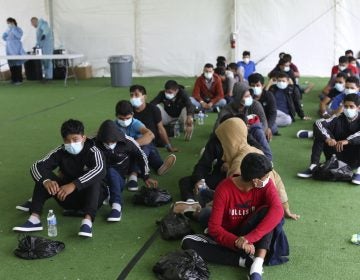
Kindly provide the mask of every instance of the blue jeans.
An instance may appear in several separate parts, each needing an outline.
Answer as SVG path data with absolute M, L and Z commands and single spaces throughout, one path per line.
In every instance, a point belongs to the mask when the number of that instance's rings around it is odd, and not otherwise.
M 195 98 L 191 97 L 190 98 L 190 99 L 193 105 L 200 110 L 205 111 L 210 111 L 212 110 L 204 109 L 201 105 Z M 225 106 L 227 103 L 225 99 L 220 99 L 217 103 L 213 105 L 213 107 L 217 107 L 221 108 Z
M 106 180 L 109 186 L 110 196 L 110 204 L 115 203 L 123 204 L 122 203 L 122 195 L 121 195 L 125 184 L 125 180 L 123 176 L 114 168 L 111 167 L 107 169 L 107 171 Z
M 249 129 L 249 132 L 254 138 L 261 146 L 265 156 L 271 161 L 272 161 L 272 152 L 266 137 L 265 133 L 261 124 L 262 123 L 254 123 L 256 124 L 252 124 Z
M 154 169 L 156 172 L 164 163 L 156 147 L 153 143 L 150 143 L 150 144 L 142 146 L 142 149 L 146 155 L 147 156 L 150 168 Z

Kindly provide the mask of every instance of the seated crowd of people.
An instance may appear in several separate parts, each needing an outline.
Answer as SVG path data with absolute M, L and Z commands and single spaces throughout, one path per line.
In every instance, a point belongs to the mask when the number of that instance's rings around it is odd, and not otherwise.
M 107 222 L 119 222 L 122 216 L 124 189 L 137 192 L 139 177 L 147 187 L 157 187 L 158 181 L 150 177 L 151 170 L 161 177 L 175 165 L 177 148 L 172 145 L 169 138 L 176 135 L 175 127 L 185 134 L 184 141 L 191 141 L 197 116 L 201 112 L 217 112 L 217 118 L 192 173 L 179 179 L 180 200 L 173 204 L 173 212 L 186 214 L 204 227 L 204 234 L 186 235 L 182 241 L 182 249 L 195 249 L 205 261 L 222 264 L 249 268 L 249 279 L 262 279 L 263 263 L 270 265 L 285 263 L 289 252 L 287 239 L 282 226 L 285 218 L 296 220 L 301 217 L 291 211 L 285 186 L 278 171 L 273 167 L 272 160 L 273 155 L 269 143 L 276 136 L 280 136 L 279 127 L 289 126 L 298 118 L 305 121 L 312 120 L 303 112 L 302 95 L 310 91 L 313 85 L 302 87 L 299 83 L 300 73 L 289 54 L 280 53 L 278 63 L 268 75 L 268 83 L 256 69 L 255 63 L 250 60 L 250 51 L 243 51 L 243 61 L 227 63 L 225 57 L 218 56 L 215 69 L 211 63 L 205 64 L 201 75 L 196 79 L 191 97 L 175 80 L 168 80 L 155 98 L 148 103 L 146 88 L 141 85 L 134 85 L 130 87 L 128 100 L 120 100 L 115 107 L 115 120 L 106 120 L 101 124 L 95 137 L 87 138 L 82 121 L 72 119 L 65 121 L 60 128 L 62 143 L 44 157 L 33 164 L 31 172 L 35 185 L 31 199 L 15 208 L 31 213 L 24 224 L 14 227 L 14 231 L 27 232 L 43 230 L 40 215 L 46 200 L 53 197 L 64 210 L 64 215 L 75 215 L 83 217 L 78 235 L 92 238 L 94 218 L 99 209 L 107 199 L 111 207 L 107 217 Z M 352 182 L 360 185 L 359 145 L 360 141 L 360 117 L 358 113 L 360 106 L 358 68 L 347 55 L 339 58 L 339 65 L 333 67 L 331 79 L 321 95 L 320 110 L 321 118 L 314 123 L 314 132 L 300 131 L 297 136 L 314 137 L 310 167 L 298 177 L 309 178 L 314 167 L 318 165 L 323 151 L 327 159 L 334 153 L 356 170 Z M 170 154 L 162 159 L 158 148 L 165 148 Z

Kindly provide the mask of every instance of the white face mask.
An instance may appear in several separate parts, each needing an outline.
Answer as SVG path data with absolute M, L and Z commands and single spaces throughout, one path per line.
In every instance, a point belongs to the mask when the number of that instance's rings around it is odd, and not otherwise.
M 102 144 L 106 147 L 105 148 L 112 150 L 115 148 L 117 143 L 112 143 L 110 144 L 104 143 Z
M 211 80 L 213 76 L 213 73 L 209 72 L 205 72 L 204 75 L 204 76 L 207 80 Z
M 344 111 L 344 115 L 349 119 L 352 119 L 356 117 L 358 113 L 358 110 L 356 109 L 349 109 L 351 108 L 347 109 L 346 108 L 342 111 Z
M 290 66 L 285 66 L 284 68 L 284 72 L 286 72 L 290 71 Z
M 335 83 L 335 85 L 334 86 L 337 91 L 342 92 L 344 91 L 345 87 L 345 85 L 341 83 Z
M 234 78 L 234 73 L 232 71 L 228 70 L 225 71 L 225 76 L 228 78 Z
M 250 62 L 250 58 L 244 58 L 243 61 L 246 65 L 247 64 Z
M 254 187 L 261 189 L 259 188 L 264 188 L 269 182 L 270 177 L 268 176 L 265 180 L 261 181 L 263 180 L 258 180 L 262 183 L 260 186 L 256 186 Z
M 173 93 L 166 93 L 165 91 L 165 95 L 166 99 L 169 99 L 170 100 L 174 98 L 175 96 L 175 94 Z
M 10 23 L 7 24 L 9 29 L 12 28 L 13 25 Z
M 130 99 L 130 104 L 131 102 L 132 106 L 136 108 L 140 107 L 143 103 L 141 99 L 141 97 L 135 97 Z
M 357 90 L 355 89 L 345 89 L 345 93 L 346 95 L 351 94 L 356 94 L 357 92 Z
M 123 127 L 128 127 L 132 122 L 133 118 L 132 118 L 125 120 L 117 119 L 118 124 Z
M 288 84 L 289 83 L 282 81 L 278 81 L 280 82 L 276 82 L 278 83 L 276 84 L 279 89 L 283 89 L 287 88 Z
M 344 71 L 347 67 L 345 66 L 341 66 L 339 65 L 338 67 L 340 71 Z
M 262 87 L 257 86 L 255 87 L 251 87 L 251 89 L 252 89 L 255 96 L 260 96 L 262 92 Z
M 64 147 L 67 152 L 71 154 L 76 155 L 80 153 L 82 151 L 83 147 L 83 143 L 81 141 L 79 142 L 75 142 L 67 144 L 64 144 Z
M 244 99 L 244 106 L 246 107 L 250 107 L 253 103 L 253 98 L 250 96 Z

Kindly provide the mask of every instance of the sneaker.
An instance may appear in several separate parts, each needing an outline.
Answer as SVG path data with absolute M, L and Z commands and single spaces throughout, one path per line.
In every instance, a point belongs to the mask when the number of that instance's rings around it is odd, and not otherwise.
M 29 201 L 24 202 L 23 204 L 19 205 L 16 206 L 16 209 L 26 212 L 29 212 L 30 210 L 30 209 L 32 202 L 28 200 Z
M 115 209 L 112 209 L 110 212 L 109 216 L 107 217 L 107 221 L 110 222 L 116 222 L 121 220 L 122 214 L 121 212 Z
M 309 130 L 299 130 L 296 135 L 298 139 L 299 138 L 312 138 L 313 136 L 313 132 Z
M 176 213 L 180 213 L 184 214 L 186 212 L 200 212 L 201 208 L 199 202 L 193 201 L 178 201 L 177 203 L 176 201 L 173 207 L 173 212 Z
M 174 154 L 170 154 L 165 160 L 161 167 L 157 170 L 158 175 L 161 176 L 168 172 L 175 163 L 176 161 L 176 156 Z
M 23 224 L 24 225 L 18 226 L 13 228 L 13 231 L 26 232 L 38 231 L 42 231 L 43 229 L 42 224 L 40 223 L 34 224 L 28 220 Z
M 357 174 L 355 173 L 352 178 L 352 183 L 358 185 L 360 185 L 360 174 Z
M 126 184 L 125 186 L 128 190 L 129 191 L 135 192 L 139 190 L 138 184 L 137 181 L 131 180 L 129 180 Z
M 80 228 L 80 230 L 78 234 L 79 236 L 88 237 L 92 237 L 92 227 L 90 227 L 90 226 L 86 224 L 82 224 Z
M 262 280 L 262 276 L 258 273 L 255 272 L 250 275 L 248 277 L 249 280 Z
M 305 170 L 305 171 L 297 173 L 297 176 L 301 178 L 311 178 L 312 176 L 312 170 L 309 168 Z
M 186 126 L 185 129 L 185 141 L 190 141 L 193 133 L 193 126 Z

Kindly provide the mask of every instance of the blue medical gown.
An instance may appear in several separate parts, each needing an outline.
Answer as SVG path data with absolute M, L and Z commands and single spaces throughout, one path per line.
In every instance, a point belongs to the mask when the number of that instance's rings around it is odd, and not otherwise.
M 52 30 L 51 29 L 49 25 L 46 20 L 40 19 L 39 19 L 37 28 L 36 33 L 37 46 L 39 46 L 42 50 L 42 54 L 53 54 L 54 43 Z M 45 77 L 47 79 L 52 79 L 53 77 L 53 65 L 52 60 L 42 60 L 42 63 L 44 67 Z M 44 34 L 45 37 L 44 40 L 41 40 Z
M 13 26 L 3 33 L 2 37 L 5 42 L 6 40 L 6 55 L 24 55 L 25 53 L 24 49 L 23 48 L 21 40 L 23 33 L 22 29 L 16 26 Z M 25 62 L 21 60 L 9 60 L 8 62 L 9 66 L 14 66 L 21 65 Z

